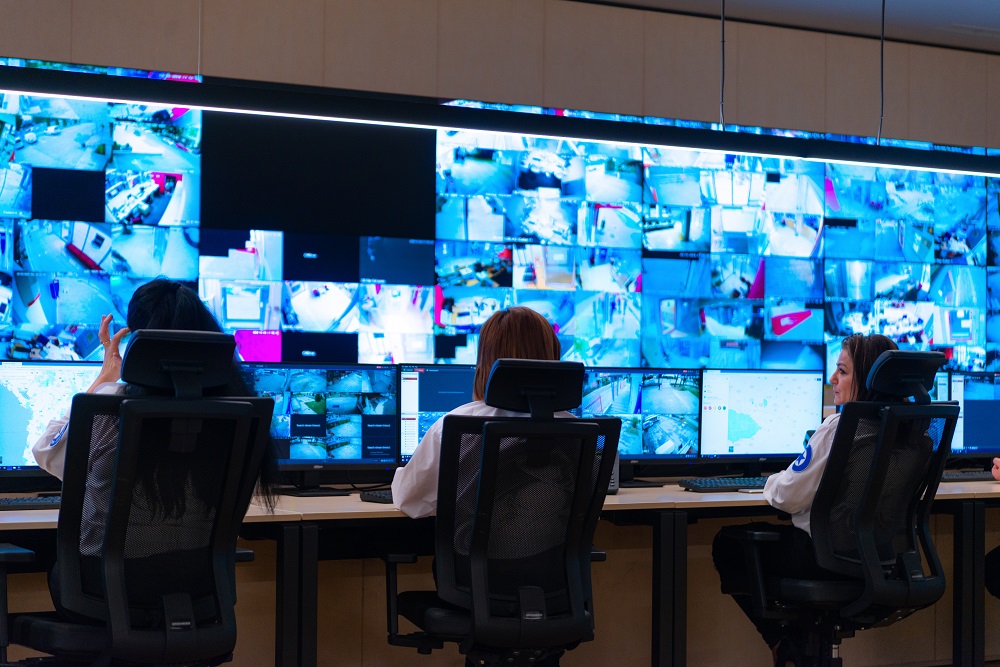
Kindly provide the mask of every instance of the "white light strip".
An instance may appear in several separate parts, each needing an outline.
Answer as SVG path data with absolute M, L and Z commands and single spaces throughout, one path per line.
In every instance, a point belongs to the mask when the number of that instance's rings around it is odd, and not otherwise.
M 103 103 L 139 104 L 173 106 L 208 111 L 295 119 L 432 130 L 437 131 L 458 130 L 557 140 L 569 139 L 593 143 L 601 143 L 624 147 L 647 146 L 659 149 L 727 155 L 736 154 L 767 159 L 786 159 L 826 164 L 837 164 L 866 167 L 900 169 L 925 172 L 1000 178 L 1000 163 L 996 171 L 960 170 L 951 168 L 861 161 L 837 158 L 807 157 L 790 154 L 771 154 L 738 149 L 704 148 L 600 139 L 591 137 L 577 137 L 561 135 L 550 135 L 478 128 L 460 127 L 339 117 L 334 116 L 224 107 L 194 105 L 183 102 L 136 100 L 123 100 L 101 97 L 5 90 L 0 93 L 53 98 L 73 99 Z

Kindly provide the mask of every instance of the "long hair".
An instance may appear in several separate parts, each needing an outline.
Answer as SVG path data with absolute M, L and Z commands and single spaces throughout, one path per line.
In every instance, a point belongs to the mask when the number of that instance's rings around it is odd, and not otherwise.
M 157 278 L 139 287 L 134 293 L 129 303 L 126 321 L 128 328 L 133 332 L 143 329 L 155 329 L 201 331 L 221 333 L 223 329 L 195 291 L 179 282 L 162 278 Z M 269 434 L 256 492 L 257 496 L 269 510 L 273 510 L 276 502 L 279 473 L 277 465 L 277 449 Z M 252 383 L 238 361 L 234 358 L 229 382 L 225 386 L 206 389 L 205 396 L 253 397 Z M 150 393 L 145 388 L 127 384 L 123 392 L 127 395 L 141 395 Z M 165 511 L 176 510 L 176 498 L 164 498 Z
M 551 324 L 539 313 L 527 307 L 512 307 L 504 311 L 495 312 L 480 329 L 476 371 L 474 381 L 473 400 L 480 401 L 484 400 L 486 384 L 491 368 L 496 360 L 502 358 L 513 358 L 539 360 L 559 360 L 561 352 L 560 344 Z
M 843 340 L 842 348 L 851 358 L 853 362 L 853 382 L 854 396 L 848 398 L 853 401 L 904 402 L 904 398 L 890 395 L 867 389 L 867 378 L 876 359 L 885 351 L 898 349 L 896 343 L 884 335 L 878 334 L 852 334 Z

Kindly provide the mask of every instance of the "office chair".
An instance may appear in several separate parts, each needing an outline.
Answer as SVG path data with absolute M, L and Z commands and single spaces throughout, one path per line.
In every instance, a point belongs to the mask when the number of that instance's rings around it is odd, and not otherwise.
M 457 642 L 468 663 L 488 665 L 529 665 L 546 659 L 557 660 L 561 652 L 593 638 L 594 625 L 590 573 L 592 540 L 614 465 L 621 424 L 617 417 L 582 420 L 553 418 L 555 413 L 581 404 L 584 367 L 577 363 L 504 359 L 495 362 L 486 385 L 485 403 L 496 408 L 529 414 L 530 418 L 446 416 L 443 423 L 435 539 L 436 591 L 397 592 L 396 563 L 415 561 L 413 556 L 386 556 L 388 643 L 428 653 L 448 642 Z M 420 629 L 420 633 L 400 634 L 397 624 L 400 613 Z
M 755 615 L 780 621 L 800 639 L 793 653 L 814 658 L 819 666 L 840 666 L 839 643 L 860 629 L 888 625 L 938 601 L 945 589 L 945 579 L 928 524 L 929 511 L 946 461 L 959 412 L 957 402 L 930 403 L 928 389 L 933 386 L 935 372 L 946 360 L 939 352 L 886 351 L 876 360 L 867 379 L 868 388 L 898 397 L 915 397 L 912 403 L 851 402 L 844 405 L 827 464 L 812 505 L 810 523 L 816 563 L 832 575 L 826 580 L 808 580 L 764 575 L 759 544 L 779 539 L 776 533 L 751 527 L 729 526 L 722 530 L 744 546 L 749 590 L 731 589 L 722 592 L 751 597 Z
M 231 335 L 201 332 L 144 330 L 134 333 L 123 357 L 122 379 L 137 390 L 121 395 L 79 394 L 73 398 L 57 534 L 57 559 L 49 581 L 56 612 L 12 615 L 9 624 L 11 641 L 51 655 L 56 663 L 217 665 L 230 660 L 236 642 L 234 561 L 237 533 L 252 496 L 265 453 L 273 405 L 271 398 L 215 398 L 204 391 L 224 387 L 230 380 L 235 343 Z

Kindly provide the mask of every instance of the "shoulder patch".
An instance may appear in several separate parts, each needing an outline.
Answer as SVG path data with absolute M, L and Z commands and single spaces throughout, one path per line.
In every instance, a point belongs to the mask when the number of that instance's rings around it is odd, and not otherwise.
M 811 446 L 807 444 L 800 455 L 793 463 L 791 467 L 792 471 L 797 472 L 802 472 L 810 465 L 812 453 Z

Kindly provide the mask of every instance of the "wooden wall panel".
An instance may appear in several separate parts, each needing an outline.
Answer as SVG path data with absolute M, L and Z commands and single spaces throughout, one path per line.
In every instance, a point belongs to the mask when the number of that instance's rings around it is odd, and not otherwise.
M 826 105 L 825 132 L 876 137 L 878 130 L 880 107 L 880 47 L 877 40 L 831 35 L 826 36 Z M 885 105 L 883 118 L 882 137 L 903 138 L 908 136 L 908 45 L 889 42 L 885 46 Z
M 438 46 L 438 96 L 444 98 L 459 98 L 518 104 L 540 105 L 543 99 L 543 69 L 545 4 L 534 0 L 509 0 L 501 4 L 489 0 L 438 0 L 439 31 Z
M 544 73 L 544 106 L 641 115 L 643 111 L 643 50 L 642 45 L 644 12 L 556 0 L 545 0 Z
M 326 0 L 325 12 L 323 85 L 330 87 L 431 96 L 436 92 L 437 45 L 438 41 L 437 14 L 432 3 L 415 3 L 410 0 Z
M 143 69 L 197 74 L 199 65 L 199 8 L 201 3 L 197 0 L 177 0 L 170 2 L 133 2 L 129 0 L 103 0 L 99 1 L 77 0 L 72 3 L 72 61 L 86 64 L 121 65 Z
M 72 0 L 36 0 L 28 6 L 20 0 L 0 0 L 0 16 L 6 17 L 0 23 L 0 56 L 60 61 L 72 61 Z
M 268 0 L 206 0 L 202 7 L 202 73 L 217 76 L 318 86 L 324 84 L 324 0 L 301 0 L 279 3 Z
M 963 146 L 984 146 L 987 138 L 987 78 L 988 56 L 984 54 L 964 52 L 939 48 L 911 45 L 909 59 L 909 120 L 908 127 L 910 139 Z
M 825 36 L 819 33 L 748 24 L 740 25 L 738 47 L 738 75 L 740 83 L 738 91 L 738 116 L 731 121 L 746 125 L 816 131 L 825 131 L 826 92 L 825 83 Z
M 722 72 L 721 23 L 715 20 L 651 12 L 646 12 L 644 23 L 644 115 L 712 122 L 720 121 L 720 93 Z M 727 21 L 725 33 L 726 50 L 725 112 L 728 122 L 738 116 L 739 80 L 737 63 L 739 23 Z

